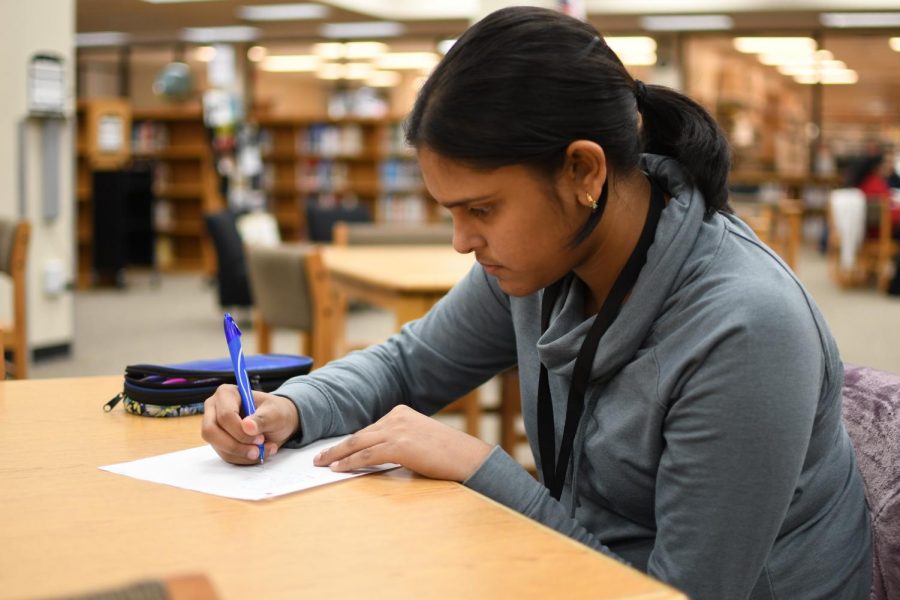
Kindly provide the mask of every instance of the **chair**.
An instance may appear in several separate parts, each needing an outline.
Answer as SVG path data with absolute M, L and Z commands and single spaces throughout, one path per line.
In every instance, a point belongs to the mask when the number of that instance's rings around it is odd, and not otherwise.
M 216 251 L 218 296 L 220 307 L 249 307 L 253 305 L 253 300 L 248 279 L 244 246 L 236 224 L 236 217 L 233 212 L 227 210 L 216 213 L 205 214 L 204 220 Z
M 878 289 L 883 292 L 887 291 L 890 282 L 893 258 L 900 250 L 900 244 L 892 238 L 892 227 L 890 211 L 890 198 L 886 196 L 868 198 L 857 188 L 840 188 L 832 191 L 829 203 L 828 223 L 829 227 L 828 258 L 833 279 L 843 288 L 865 284 L 874 278 Z
M 802 223 L 803 209 L 801 200 L 784 198 L 776 204 L 757 202 L 736 201 L 732 203 L 736 213 L 754 232 L 760 240 L 779 254 L 784 261 L 792 270 L 796 270 L 797 264 L 797 256 L 802 235 Z
M 273 246 L 251 245 L 246 247 L 249 278 L 255 300 L 254 322 L 258 353 L 271 352 L 271 330 L 276 327 L 301 331 L 301 352 L 311 356 L 315 366 L 323 366 L 333 357 L 330 320 L 333 313 L 333 307 L 329 299 L 327 275 L 318 247 L 311 245 L 290 245 Z
M 332 242 L 333 228 L 336 222 L 372 222 L 372 217 L 368 209 L 362 203 L 351 206 L 341 205 L 330 207 L 309 204 L 306 209 L 308 236 L 310 241 L 326 243 Z
M 28 354 L 26 328 L 26 265 L 27 251 L 30 234 L 30 224 L 26 221 L 15 221 L 0 218 L 0 272 L 10 277 L 12 285 L 12 321 L 8 323 L 0 323 L 0 350 L 4 348 L 11 349 L 13 358 L 13 376 L 18 379 L 26 379 L 28 369 Z M 0 352 L 0 362 L 5 362 L 4 353 Z M 3 365 L 0 376 L 5 376 L 5 365 Z
M 900 435 L 900 376 L 867 367 L 844 365 L 843 418 L 855 449 L 858 466 L 864 482 L 867 501 L 871 513 L 873 532 L 873 573 L 872 600 L 886 600 L 890 598 L 900 598 Z

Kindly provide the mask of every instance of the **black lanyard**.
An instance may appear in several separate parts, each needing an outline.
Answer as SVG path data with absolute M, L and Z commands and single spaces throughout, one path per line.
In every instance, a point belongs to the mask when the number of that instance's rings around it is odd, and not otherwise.
M 547 369 L 541 363 L 538 397 L 538 434 L 543 480 L 554 498 L 560 499 L 573 447 L 575 434 L 584 406 L 584 401 L 591 371 L 600 340 L 618 315 L 626 295 L 633 287 L 645 263 L 648 250 L 652 244 L 657 224 L 665 203 L 663 193 L 651 179 L 651 196 L 646 220 L 637 244 L 625 265 L 618 276 L 584 340 L 575 362 L 568 398 L 563 436 L 559 454 L 554 465 L 555 449 L 555 425 Z M 565 281 L 565 277 L 544 290 L 541 307 L 541 333 L 546 332 L 553 307 Z

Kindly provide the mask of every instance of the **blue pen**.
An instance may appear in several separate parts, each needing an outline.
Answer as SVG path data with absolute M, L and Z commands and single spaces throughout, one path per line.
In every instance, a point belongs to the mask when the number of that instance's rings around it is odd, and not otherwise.
M 252 394 L 246 369 L 245 361 L 241 345 L 241 332 L 230 314 L 226 312 L 224 320 L 224 329 L 238 388 L 242 403 L 242 416 L 246 417 L 254 414 L 256 409 Z M 259 444 L 259 463 L 264 462 L 264 444 Z

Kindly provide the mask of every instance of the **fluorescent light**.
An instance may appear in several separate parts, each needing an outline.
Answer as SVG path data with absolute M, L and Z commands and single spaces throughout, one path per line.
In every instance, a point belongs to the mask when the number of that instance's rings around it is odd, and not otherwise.
M 294 3 L 292 4 L 277 4 L 242 6 L 238 9 L 237 14 L 240 18 L 250 21 L 279 21 L 323 19 L 329 15 L 329 7 L 312 3 Z
M 767 54 L 770 55 L 789 52 L 795 54 L 810 54 L 816 50 L 816 42 L 812 38 L 806 37 L 736 37 L 733 42 L 736 49 L 743 53 Z
M 211 62 L 215 58 L 216 52 L 216 48 L 212 46 L 200 46 L 194 49 L 193 54 L 194 59 L 200 62 Z
M 319 57 L 312 55 L 281 55 L 271 56 L 264 57 L 260 64 L 260 69 L 264 71 L 273 72 L 308 72 L 317 71 L 321 65 L 321 61 Z
M 391 87 L 397 85 L 401 79 L 400 74 L 394 71 L 373 71 L 365 81 L 366 85 L 373 87 Z
M 867 13 L 824 13 L 820 15 L 820 20 L 824 26 L 838 28 L 873 27 L 879 28 L 900 26 L 900 12 L 871 12 Z
M 318 43 L 313 46 L 313 52 L 317 55 L 325 59 L 336 60 L 344 58 L 352 60 L 359 59 L 370 59 L 381 55 L 388 51 L 388 46 L 380 42 L 368 41 L 360 41 L 344 43 L 337 42 L 323 43 Z
M 641 17 L 641 24 L 643 29 L 651 31 L 692 31 L 715 30 L 728 30 L 733 28 L 733 19 L 726 15 L 663 15 Z
M 323 37 L 335 39 L 380 38 L 387 37 L 396 37 L 401 35 L 405 32 L 405 28 L 401 23 L 384 21 L 379 21 L 375 22 L 361 22 L 331 23 L 323 25 L 320 29 L 320 32 Z
M 824 61 L 808 63 L 802 63 L 782 65 L 778 66 L 778 70 L 781 74 L 791 76 L 843 71 L 847 70 L 847 65 L 842 61 L 836 59 L 831 61 Z
M 851 85 L 857 83 L 858 77 L 856 71 L 849 69 L 841 71 L 834 71 L 830 72 L 795 75 L 794 80 L 798 83 L 807 85 L 820 83 L 824 85 Z
M 343 65 L 336 63 L 324 63 L 316 72 L 316 76 L 321 79 L 332 80 L 337 80 L 342 78 L 343 74 Z
M 255 62 L 260 62 L 265 59 L 268 53 L 267 49 L 262 46 L 253 46 L 247 50 L 247 57 L 250 61 Z
M 605 38 L 606 42 L 624 64 L 630 66 L 647 66 L 656 64 L 657 59 L 656 52 L 657 44 L 653 38 L 645 36 L 612 36 Z
M 255 40 L 259 36 L 259 31 L 256 27 L 242 26 L 229 26 L 225 27 L 210 27 L 188 28 L 182 29 L 181 39 L 185 41 L 200 43 L 227 42 L 238 42 Z
M 77 33 L 75 36 L 75 47 L 81 47 L 118 46 L 127 44 L 131 36 L 123 32 L 111 31 L 105 32 L 95 32 Z
M 889 39 L 889 45 L 891 49 L 897 52 L 900 52 L 900 37 L 893 37 Z
M 392 70 L 415 69 L 430 70 L 436 65 L 439 59 L 436 54 L 429 52 L 394 52 L 385 54 L 375 58 L 375 64 L 382 69 Z
M 784 52 L 776 54 L 759 54 L 758 58 L 761 63 L 765 65 L 772 66 L 800 64 L 811 64 L 823 61 L 829 61 L 834 59 L 833 53 L 825 49 L 821 49 L 811 53 L 805 50 L 797 52 Z
M 222 0 L 142 0 L 145 2 L 156 4 L 169 4 L 180 3 L 199 2 L 220 1 Z
M 324 63 L 317 71 L 317 78 L 333 80 L 339 79 L 356 80 L 362 80 L 367 79 L 374 73 L 371 63 L 355 62 L 357 63 Z
M 445 55 L 456 42 L 456 39 L 446 39 L 441 41 L 437 45 L 437 49 L 441 54 Z

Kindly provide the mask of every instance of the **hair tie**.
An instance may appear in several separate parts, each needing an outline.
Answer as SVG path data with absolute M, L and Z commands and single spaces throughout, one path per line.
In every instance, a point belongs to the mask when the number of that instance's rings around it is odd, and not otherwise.
M 635 79 L 634 93 L 637 103 L 639 111 L 643 106 L 646 98 L 647 93 L 647 89 L 645 83 L 638 79 Z

